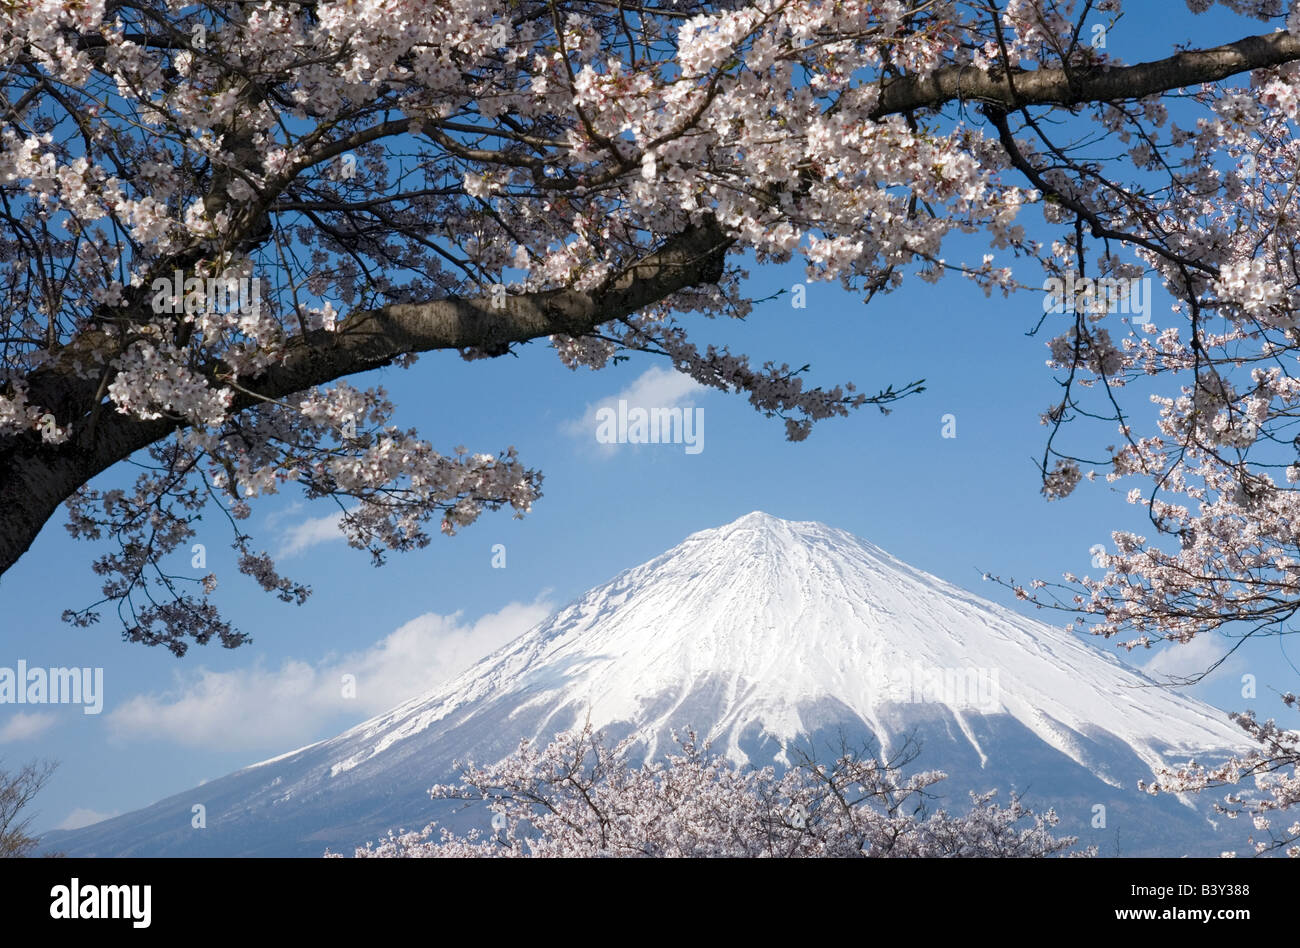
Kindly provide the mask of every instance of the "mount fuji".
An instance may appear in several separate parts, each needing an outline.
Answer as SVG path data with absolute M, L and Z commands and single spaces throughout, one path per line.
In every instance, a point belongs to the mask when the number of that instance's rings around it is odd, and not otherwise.
M 788 522 L 756 511 L 727 525 L 693 534 L 675 548 L 595 588 L 449 682 L 337 736 L 259 763 L 139 810 L 85 828 L 46 835 L 42 847 L 72 855 L 321 855 L 326 848 L 342 853 L 393 830 L 489 818 L 428 797 L 427 787 L 455 778 L 454 760 L 494 761 L 506 757 L 523 737 L 543 741 L 589 720 L 613 739 L 636 733 L 640 753 L 651 758 L 673 748 L 671 733 L 693 727 L 720 752 L 740 763 L 785 764 L 791 748 L 870 743 L 887 756 L 912 736 L 921 744 L 916 766 L 948 772 L 939 805 L 963 809 L 970 791 L 1016 792 L 1034 809 L 1056 808 L 1063 831 L 1098 846 L 1102 855 L 1212 855 L 1241 842 L 1212 821 L 1209 800 L 1141 795 L 1134 785 L 1159 767 L 1195 758 L 1207 764 L 1243 750 L 1243 736 L 1219 710 L 1166 689 L 1072 633 L 1022 616 L 916 569 L 846 532 L 813 522 Z M 206 829 L 191 828 L 191 807 L 206 807 Z

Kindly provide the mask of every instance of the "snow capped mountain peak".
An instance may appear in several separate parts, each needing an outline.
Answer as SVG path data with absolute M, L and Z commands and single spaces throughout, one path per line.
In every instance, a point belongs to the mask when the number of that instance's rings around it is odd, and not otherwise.
M 775 526 L 787 522 L 761 511 L 755 510 L 738 518 L 730 523 L 713 529 L 723 531 L 739 526 L 756 527 Z M 707 533 L 712 531 L 706 529 L 698 533 Z
M 1161 687 L 1091 643 L 1065 630 L 1034 621 L 903 563 L 877 547 L 821 523 L 787 521 L 756 510 L 724 525 L 694 533 L 671 550 L 596 587 L 455 679 L 339 736 L 224 777 L 210 793 L 227 793 L 233 819 L 254 839 L 265 821 L 301 811 L 299 823 L 359 807 L 354 840 L 339 828 L 332 838 L 355 844 L 431 813 L 424 789 L 453 775 L 453 760 L 499 761 L 524 738 L 543 742 L 588 720 L 614 737 L 635 733 L 647 757 L 672 750 L 672 734 L 690 726 L 736 762 L 784 762 L 792 745 L 840 733 L 868 739 L 889 755 L 915 733 L 923 734 L 924 765 L 960 775 L 953 785 L 978 790 L 1021 784 L 1066 791 L 1090 807 L 1103 791 L 1119 793 L 1113 806 L 1129 807 L 1134 784 L 1165 764 L 1239 750 L 1244 739 L 1218 710 Z
M 899 706 L 942 706 L 982 760 L 988 759 L 971 721 L 981 715 L 1008 715 L 1084 768 L 1095 764 L 1093 734 L 1119 739 L 1153 768 L 1175 755 L 1240 744 L 1241 737 L 1220 712 L 1154 685 L 1140 673 L 1065 630 L 1035 622 L 904 564 L 879 548 L 821 523 L 786 521 L 757 510 L 723 526 L 697 532 L 666 553 L 594 589 L 451 683 L 355 730 L 379 738 L 341 766 L 354 766 L 396 739 L 424 729 L 484 694 L 516 695 L 517 716 L 540 718 L 532 738 L 544 740 L 573 721 L 590 719 L 597 727 L 625 725 L 643 732 L 650 754 L 663 749 L 673 729 L 704 727 L 715 748 L 742 762 L 755 734 L 779 747 L 826 724 L 829 715 L 848 715 L 868 725 L 887 751 L 896 737 Z
M 763 511 L 755 510 L 721 526 L 705 529 L 692 534 L 691 538 L 713 535 L 728 536 L 739 530 L 746 530 L 764 532 L 780 536 L 789 536 L 792 528 L 801 527 L 817 528 L 823 531 L 831 529 L 822 524 L 812 521 L 791 521 L 776 517 Z
M 789 548 L 809 542 L 816 542 L 817 538 L 850 535 L 815 521 L 792 521 L 779 518 L 762 511 L 753 511 L 724 525 L 699 531 L 687 537 L 676 550 L 697 543 L 759 543 L 764 552 L 775 552 L 783 547 Z M 859 540 L 865 547 L 877 549 Z

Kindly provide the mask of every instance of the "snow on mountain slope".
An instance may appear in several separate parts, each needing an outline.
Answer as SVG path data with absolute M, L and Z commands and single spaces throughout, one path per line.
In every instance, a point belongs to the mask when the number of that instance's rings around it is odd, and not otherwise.
M 692 725 L 737 762 L 785 761 L 787 745 L 844 732 L 877 742 L 887 754 L 913 732 L 922 736 L 923 765 L 954 773 L 953 789 L 1026 788 L 1064 811 L 1067 826 L 1088 826 L 1097 799 L 1126 817 L 1127 842 L 1148 851 L 1162 839 L 1194 841 L 1209 825 L 1193 808 L 1168 800 L 1151 804 L 1132 790 L 1134 782 L 1170 761 L 1213 758 L 1242 746 L 1241 734 L 1215 709 L 1163 688 L 1069 632 L 1025 618 L 915 569 L 845 532 L 816 523 L 791 523 L 755 512 L 722 527 L 696 533 L 672 550 L 599 586 L 449 683 L 327 741 L 263 762 L 144 810 L 46 840 L 67 853 L 308 853 L 347 846 L 445 814 L 423 791 L 453 774 L 452 759 L 499 760 L 523 737 L 544 740 L 587 719 L 617 735 L 638 731 L 649 756 L 668 749 L 671 732 Z M 206 802 L 209 830 L 189 831 L 189 802 Z

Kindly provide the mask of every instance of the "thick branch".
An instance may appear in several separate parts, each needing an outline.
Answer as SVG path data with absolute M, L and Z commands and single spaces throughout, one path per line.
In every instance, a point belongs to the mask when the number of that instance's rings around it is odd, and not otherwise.
M 1096 65 L 1067 69 L 1014 70 L 999 75 L 970 66 L 947 66 L 928 76 L 907 76 L 884 83 L 873 119 L 920 109 L 935 109 L 953 101 L 979 101 L 1011 110 L 1028 105 L 1054 105 L 1072 107 L 1084 103 L 1137 99 L 1179 88 L 1217 81 L 1239 73 L 1275 66 L 1300 59 L 1300 37 L 1283 31 L 1251 37 L 1211 49 L 1180 52 L 1161 60 L 1127 66 Z
M 350 374 L 383 365 L 400 354 L 445 349 L 479 349 L 491 353 L 504 351 L 507 345 L 558 334 L 580 336 L 611 320 L 635 313 L 680 290 L 720 279 L 721 256 L 731 242 L 713 225 L 691 229 L 626 270 L 610 287 L 595 294 L 566 290 L 503 297 L 498 309 L 490 298 L 438 300 L 419 304 L 395 304 L 351 316 L 337 332 L 316 331 L 292 342 L 278 365 L 240 385 L 264 397 L 277 398 Z
M 402 354 L 445 349 L 475 349 L 503 353 L 508 345 L 557 334 L 580 336 L 607 322 L 632 314 L 688 287 L 715 282 L 721 278 L 723 259 L 732 242 L 714 221 L 688 229 L 636 263 L 596 293 L 561 290 L 505 297 L 498 309 L 491 298 L 437 300 L 419 304 L 395 304 L 351 315 L 335 332 L 315 331 L 290 341 L 277 365 L 252 378 L 242 379 L 232 407 L 236 411 L 389 363 Z M 102 471 L 182 427 L 184 422 L 167 419 L 144 421 L 111 411 L 100 416 L 94 425 L 74 423 L 70 440 L 60 446 L 41 444 L 34 433 L 12 448 L 0 477 L 0 506 L 6 513 L 0 520 L 0 575 L 19 559 L 63 500 Z M 213 366 L 210 374 L 219 378 L 222 367 Z

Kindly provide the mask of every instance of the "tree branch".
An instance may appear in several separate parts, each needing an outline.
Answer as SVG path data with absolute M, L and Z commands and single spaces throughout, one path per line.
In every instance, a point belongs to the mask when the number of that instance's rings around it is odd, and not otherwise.
M 1164 59 L 1128 66 L 1099 65 L 1066 70 L 1062 68 L 1030 70 L 1017 69 L 997 74 L 970 66 L 946 66 L 927 76 L 907 76 L 884 82 L 877 105 L 870 115 L 875 119 L 919 109 L 936 109 L 952 101 L 979 101 L 1011 110 L 1030 105 L 1076 106 L 1084 103 L 1136 99 L 1182 87 L 1217 81 L 1236 74 L 1283 64 L 1300 59 L 1300 37 L 1281 31 L 1270 34 L 1251 36 L 1211 49 L 1180 52 Z
M 715 282 L 721 278 L 724 255 L 733 242 L 711 218 L 682 232 L 626 269 L 618 277 L 593 293 L 564 289 L 504 297 L 498 309 L 492 299 L 447 299 L 391 305 L 350 315 L 336 331 L 317 330 L 290 340 L 277 365 L 252 378 L 243 379 L 231 405 L 234 412 L 387 364 L 402 354 L 449 349 L 475 349 L 503 353 L 509 345 L 558 334 L 580 337 L 600 325 L 634 313 L 688 287 Z M 101 416 L 95 425 L 79 424 L 94 407 L 84 404 L 67 441 L 60 445 L 42 444 L 36 432 L 25 436 L 9 449 L 5 468 L 0 475 L 0 507 L 8 511 L 0 523 L 0 575 L 23 555 L 60 503 L 97 474 L 185 425 L 180 419 L 140 420 L 117 412 Z M 215 382 L 231 374 L 220 364 L 207 369 Z M 69 377 L 69 388 L 82 388 L 83 381 Z

